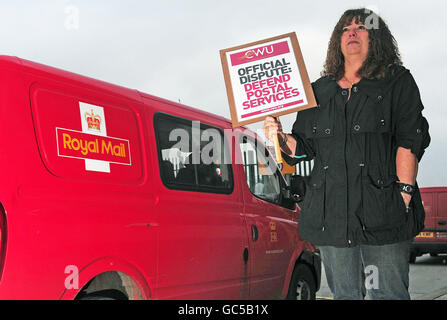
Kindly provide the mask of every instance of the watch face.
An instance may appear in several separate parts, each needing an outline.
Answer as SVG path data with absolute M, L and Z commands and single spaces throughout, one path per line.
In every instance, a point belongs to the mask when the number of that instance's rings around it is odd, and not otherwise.
M 413 187 L 409 185 L 404 185 L 403 187 L 402 185 L 402 190 L 407 193 L 412 193 L 413 191 Z

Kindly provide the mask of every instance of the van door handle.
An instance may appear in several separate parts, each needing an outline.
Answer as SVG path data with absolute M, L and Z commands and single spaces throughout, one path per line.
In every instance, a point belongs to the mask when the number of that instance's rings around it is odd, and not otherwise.
M 245 248 L 243 252 L 243 259 L 245 264 L 247 264 L 249 256 L 249 253 L 248 248 Z
M 252 225 L 252 239 L 253 241 L 257 241 L 258 239 L 258 230 L 256 226 L 257 225 Z
M 443 225 L 447 225 L 447 221 L 442 220 L 438 222 L 438 225 L 445 226 Z

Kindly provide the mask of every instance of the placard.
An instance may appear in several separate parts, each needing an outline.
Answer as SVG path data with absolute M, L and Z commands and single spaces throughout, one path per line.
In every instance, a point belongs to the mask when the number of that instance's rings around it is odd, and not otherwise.
M 233 127 L 263 121 L 267 115 L 278 116 L 295 112 L 317 106 L 295 32 L 243 45 L 231 48 L 220 50 L 221 59 L 230 109 Z

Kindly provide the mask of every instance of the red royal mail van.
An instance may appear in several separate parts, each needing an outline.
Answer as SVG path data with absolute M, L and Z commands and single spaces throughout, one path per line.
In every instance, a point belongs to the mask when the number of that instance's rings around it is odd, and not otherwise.
M 447 187 L 426 187 L 420 189 L 426 215 L 425 222 L 425 229 L 414 238 L 411 248 L 410 255 L 410 262 L 414 263 L 417 256 L 429 253 L 433 256 L 442 253 L 447 253 Z
M 265 299 L 280 298 L 313 299 L 320 284 L 320 260 L 312 245 L 300 239 L 297 230 L 299 210 L 290 197 L 283 177 L 254 133 L 243 128 L 232 130 L 231 121 L 218 116 L 139 92 L 14 57 L 0 56 L 0 173 L 1 177 L 0 192 L 0 299 Z

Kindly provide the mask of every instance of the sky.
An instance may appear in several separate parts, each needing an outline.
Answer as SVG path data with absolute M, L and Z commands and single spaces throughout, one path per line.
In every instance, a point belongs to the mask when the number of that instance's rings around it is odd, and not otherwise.
M 374 10 L 386 21 L 398 44 L 404 65 L 413 75 L 419 87 L 424 105 L 424 116 L 428 119 L 432 141 L 419 166 L 418 180 L 419 186 L 447 186 L 447 171 L 445 166 L 447 155 L 447 136 L 445 132 L 447 116 L 443 95 L 446 91 L 443 79 L 447 72 L 445 60 L 447 56 L 447 25 L 444 20 L 447 13 L 447 3 L 441 0 L 409 1 L 386 0 L 380 1 L 277 0 L 273 1 L 207 0 L 129 0 L 125 1 L 105 0 L 26 0 L 0 1 L 0 54 L 16 56 L 137 90 L 230 118 L 228 103 L 220 58 L 219 50 L 292 32 L 296 32 L 311 82 L 318 79 L 323 66 L 331 33 L 340 16 L 346 9 L 367 7 Z M 296 115 L 281 116 L 284 131 L 290 132 Z M 262 123 L 248 126 L 255 130 L 261 127 Z

